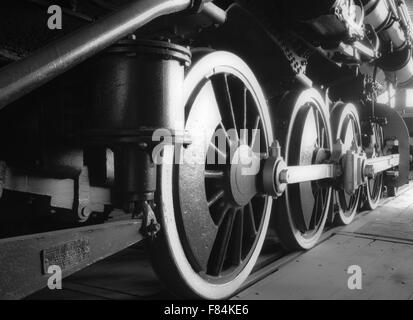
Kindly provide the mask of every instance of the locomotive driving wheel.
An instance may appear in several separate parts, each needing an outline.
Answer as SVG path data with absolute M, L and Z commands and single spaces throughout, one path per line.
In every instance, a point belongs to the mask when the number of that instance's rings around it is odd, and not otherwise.
M 280 105 L 280 116 L 284 119 L 288 119 L 288 124 L 283 141 L 284 158 L 287 166 L 298 166 L 324 163 L 330 157 L 332 148 L 332 139 L 327 108 L 320 94 L 315 89 L 308 89 L 298 94 L 290 93 L 283 99 Z M 332 187 L 323 181 L 314 181 L 288 185 L 283 196 L 276 201 L 277 207 L 274 224 L 280 241 L 289 250 L 308 249 L 314 246 L 321 236 L 325 225 L 330 206 L 332 195 Z M 284 128 L 277 134 L 281 134 Z
M 367 134 L 364 135 L 363 144 L 364 149 L 368 158 L 375 158 L 383 155 L 384 142 L 383 131 L 382 126 L 378 123 L 369 121 L 364 125 L 368 127 L 366 130 Z M 365 190 L 365 206 L 367 210 L 374 210 L 378 205 L 382 195 L 384 179 L 384 173 L 377 173 L 374 177 L 369 179 L 366 185 Z
M 358 113 L 356 107 L 352 104 L 338 103 L 334 108 L 331 115 L 332 123 L 332 128 L 335 140 L 340 140 L 342 144 L 343 152 L 350 150 L 357 152 L 360 152 L 362 148 L 361 133 L 361 128 Z M 338 211 L 335 217 L 335 223 L 343 225 L 347 225 L 353 221 L 357 211 L 362 191 L 362 187 L 358 188 L 354 193 L 349 194 L 344 190 L 344 186 L 340 185 L 335 192 L 335 198 L 338 209 Z
M 180 151 L 179 164 L 168 165 L 174 161 L 174 153 L 171 147 L 166 147 L 159 177 L 159 216 L 162 226 L 162 235 L 151 244 L 150 250 L 154 267 L 159 276 L 176 294 L 193 298 L 222 299 L 234 294 L 249 275 L 258 257 L 265 238 L 272 206 L 272 198 L 258 193 L 259 170 L 262 159 L 267 156 L 269 147 L 273 141 L 269 112 L 264 95 L 253 73 L 241 59 L 229 52 L 215 52 L 206 55 L 193 65 L 185 80 L 186 129 L 191 137 L 191 144 Z

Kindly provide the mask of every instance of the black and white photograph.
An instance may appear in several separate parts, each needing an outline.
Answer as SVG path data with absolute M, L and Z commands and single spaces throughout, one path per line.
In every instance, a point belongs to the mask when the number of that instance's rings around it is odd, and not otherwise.
M 154 319 L 231 319 L 256 317 L 275 308 L 267 301 L 350 300 L 413 300 L 413 0 L 1 0 L 0 5 L 0 300 L 49 301 L 90 300 L 133 301 L 138 315 L 148 302 Z M 290 312 L 299 312 L 299 307 L 290 306 Z

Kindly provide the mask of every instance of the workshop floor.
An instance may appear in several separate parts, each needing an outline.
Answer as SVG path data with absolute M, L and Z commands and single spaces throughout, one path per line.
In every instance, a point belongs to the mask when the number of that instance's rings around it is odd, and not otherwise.
M 396 198 L 386 200 L 382 206 L 367 214 L 360 214 L 357 220 L 350 225 L 335 232 L 326 240 L 313 249 L 305 253 L 282 267 L 276 272 L 239 294 L 235 299 L 404 299 L 413 299 L 413 189 L 410 185 Z M 361 290 L 350 290 L 347 283 L 352 274 L 347 273 L 349 267 L 354 265 L 361 267 L 362 274 L 361 281 L 362 286 Z

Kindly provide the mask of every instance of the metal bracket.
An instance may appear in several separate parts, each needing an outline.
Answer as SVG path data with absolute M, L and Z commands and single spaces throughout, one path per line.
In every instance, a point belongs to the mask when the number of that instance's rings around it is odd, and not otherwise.
M 345 156 L 343 165 L 344 179 L 344 189 L 346 193 L 350 195 L 354 193 L 361 185 L 365 183 L 364 166 L 366 155 L 363 153 L 358 153 L 352 150 L 348 150 Z
M 141 234 L 145 237 L 149 237 L 153 239 L 160 230 L 160 225 L 157 221 L 155 214 L 150 205 L 146 200 L 142 204 L 142 217 L 143 221 L 142 222 L 142 226 L 140 230 Z
M 279 180 L 280 174 L 286 167 L 285 163 L 281 156 L 281 149 L 278 140 L 270 147 L 269 158 L 265 160 L 264 167 L 262 173 L 262 180 L 264 191 L 267 194 L 275 198 L 279 197 L 283 194 L 285 190 L 287 185 Z
M 187 13 L 192 14 L 197 14 L 201 12 L 205 4 L 212 1 L 213 0 L 191 0 L 191 4 L 188 10 L 187 9 Z

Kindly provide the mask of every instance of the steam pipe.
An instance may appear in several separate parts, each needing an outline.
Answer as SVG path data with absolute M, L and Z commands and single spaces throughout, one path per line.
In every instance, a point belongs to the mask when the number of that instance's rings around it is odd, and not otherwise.
M 113 14 L 62 38 L 36 51 L 29 56 L 0 69 L 0 110 L 9 104 L 51 80 L 123 38 L 158 17 L 190 9 L 196 1 L 190 0 L 140 0 L 128 5 Z

